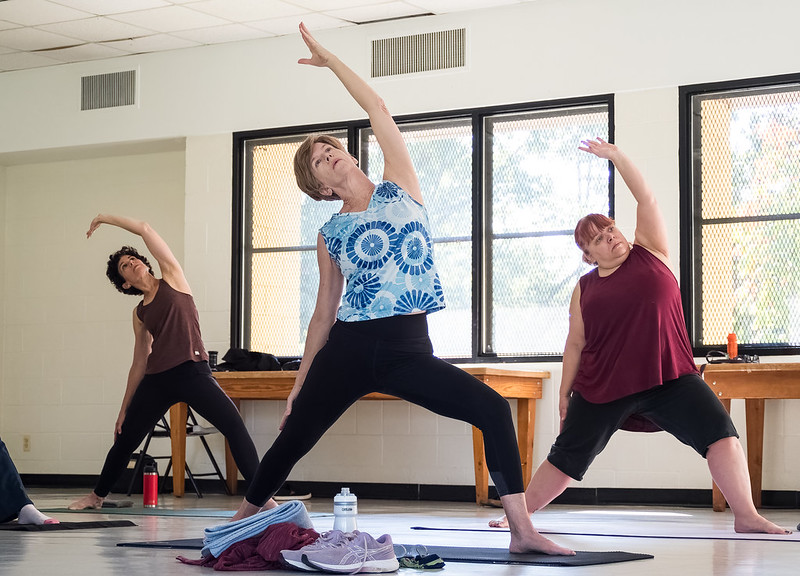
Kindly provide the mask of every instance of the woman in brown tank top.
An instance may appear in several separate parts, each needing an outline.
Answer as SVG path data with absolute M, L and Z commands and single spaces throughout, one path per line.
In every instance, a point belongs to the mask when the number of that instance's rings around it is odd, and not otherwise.
M 148 261 L 133 248 L 126 246 L 109 257 L 106 275 L 119 291 L 131 295 L 140 295 L 144 298 L 133 310 L 132 319 L 135 338 L 133 359 L 119 413 L 114 428 L 114 443 L 109 452 L 95 489 L 88 495 L 71 504 L 70 509 L 100 508 L 111 487 L 127 466 L 132 453 L 169 407 L 178 402 L 186 402 L 225 436 L 239 468 L 247 480 L 254 474 L 259 462 L 255 447 L 238 411 L 213 378 L 207 361 L 208 357 L 201 339 L 198 316 L 189 284 L 179 263 L 165 241 L 145 222 L 124 217 L 100 214 L 93 219 L 87 232 L 87 239 L 103 224 L 117 226 L 142 238 L 148 250 L 158 263 L 163 278 L 156 278 Z M 276 507 L 275 501 L 269 501 L 264 508 Z

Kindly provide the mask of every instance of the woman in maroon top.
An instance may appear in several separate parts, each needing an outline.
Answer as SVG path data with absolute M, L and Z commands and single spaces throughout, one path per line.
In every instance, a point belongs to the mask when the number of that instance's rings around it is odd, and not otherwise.
M 759 515 L 753 503 L 747 465 L 735 427 L 725 409 L 697 372 L 685 327 L 678 284 L 668 265 L 668 242 L 665 223 L 653 193 L 629 158 L 614 145 L 601 140 L 584 141 L 582 150 L 612 162 L 637 201 L 635 240 L 630 244 L 607 215 L 591 214 L 580 220 L 575 231 L 576 242 L 583 251 L 583 260 L 597 267 L 581 278 L 571 298 L 569 330 L 565 347 L 559 401 L 561 430 L 546 460 L 539 466 L 526 491 L 526 504 L 530 514 L 544 507 L 567 488 L 572 479 L 581 480 L 593 459 L 604 449 L 614 432 L 620 428 L 635 431 L 667 431 L 707 459 L 712 477 L 720 488 L 735 515 L 735 532 L 783 533 L 787 532 Z M 498 527 L 506 525 L 504 517 L 489 524 Z
M 212 376 L 200 331 L 198 315 L 189 284 L 179 263 L 166 243 L 147 223 L 124 217 L 100 214 L 91 221 L 87 239 L 103 224 L 116 226 L 141 237 L 160 268 L 162 279 L 156 278 L 148 261 L 133 248 L 126 246 L 109 257 L 106 274 L 120 292 L 144 297 L 133 310 L 134 352 L 126 389 L 114 429 L 114 440 L 95 488 L 90 494 L 71 504 L 70 509 L 100 508 L 111 487 L 127 466 L 132 453 L 169 407 L 178 402 L 186 402 L 227 438 L 233 457 L 246 480 L 252 479 L 259 462 L 255 447 L 237 409 Z M 272 508 L 278 504 L 271 500 L 263 508 Z

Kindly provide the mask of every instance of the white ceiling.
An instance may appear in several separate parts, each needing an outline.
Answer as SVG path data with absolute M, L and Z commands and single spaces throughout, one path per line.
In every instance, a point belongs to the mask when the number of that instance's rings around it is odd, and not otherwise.
M 440 14 L 528 2 L 533 0 L 0 0 L 0 72 L 33 68 L 136 54 L 187 48 L 204 45 L 249 40 L 296 33 L 298 23 L 302 20 L 313 30 L 349 26 L 384 20 L 405 18 L 428 14 Z

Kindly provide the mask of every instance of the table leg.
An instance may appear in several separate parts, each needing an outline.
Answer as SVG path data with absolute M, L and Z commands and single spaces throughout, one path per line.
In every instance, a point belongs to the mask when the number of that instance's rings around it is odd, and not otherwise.
M 238 482 L 238 468 L 236 463 L 232 456 L 227 438 L 225 442 L 226 481 L 229 490 L 231 495 L 237 494 Z M 233 402 L 237 409 L 240 410 L 240 400 L 236 399 L 232 399 Z
M 172 464 L 173 486 L 173 495 L 177 497 L 183 497 L 185 489 L 185 455 L 187 414 L 188 412 L 186 404 L 181 402 L 173 405 L 170 409 L 170 421 Z
M 532 477 L 533 463 L 533 446 L 535 423 L 535 399 L 521 398 L 517 400 L 518 446 L 521 462 L 524 486 L 526 489 Z
M 715 482 L 712 481 L 712 507 L 715 512 L 724 512 L 726 508 L 727 504 L 725 499 Z M 719 399 L 728 413 L 730 413 L 731 405 L 730 399 Z
M 482 433 L 478 428 L 472 427 L 473 437 L 474 466 L 475 474 L 476 498 L 476 504 L 480 505 L 484 503 L 488 502 L 488 469 L 486 463 L 484 449 L 484 443 Z
M 753 501 L 756 508 L 761 508 L 762 477 L 764 426 L 765 399 L 745 399 L 746 419 L 746 427 L 747 457 Z

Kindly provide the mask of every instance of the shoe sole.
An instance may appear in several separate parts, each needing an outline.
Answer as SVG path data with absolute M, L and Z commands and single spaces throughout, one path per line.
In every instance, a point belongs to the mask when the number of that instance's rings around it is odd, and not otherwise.
M 311 493 L 304 493 L 306 494 L 286 495 L 273 495 L 273 500 L 281 502 L 283 501 L 300 500 L 307 500 L 311 499 L 312 495 Z
M 362 563 L 356 563 L 345 565 L 331 565 L 313 561 L 308 559 L 307 554 L 302 554 L 302 560 L 306 565 L 319 570 L 337 573 L 354 573 L 355 570 L 358 573 L 379 573 L 394 572 L 399 569 L 399 563 L 396 558 L 384 560 L 377 560 L 369 561 Z
M 283 561 L 294 569 L 302 571 L 311 572 L 319 572 L 319 569 L 309 565 L 304 564 L 302 561 L 292 560 L 286 559 L 284 556 Z

